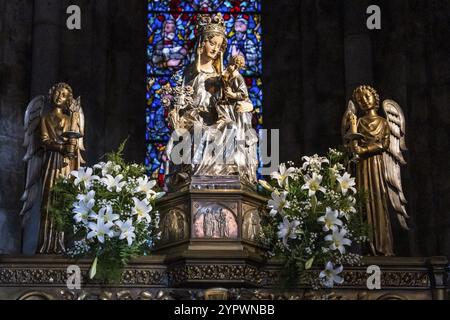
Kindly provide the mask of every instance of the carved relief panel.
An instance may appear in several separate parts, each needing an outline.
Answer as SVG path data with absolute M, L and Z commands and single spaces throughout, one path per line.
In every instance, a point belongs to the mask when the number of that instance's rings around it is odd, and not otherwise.
M 253 241 L 257 241 L 258 236 L 260 235 L 261 229 L 261 220 L 259 211 L 257 208 L 247 205 L 243 205 L 243 213 L 242 234 L 242 238 Z
M 189 225 L 188 218 L 184 211 L 178 207 L 169 210 L 162 218 L 160 223 L 161 229 L 161 243 L 174 242 L 190 238 L 189 237 Z
M 193 207 L 193 238 L 229 238 L 233 239 L 238 237 L 237 203 L 233 202 L 225 203 L 227 202 L 194 202 Z

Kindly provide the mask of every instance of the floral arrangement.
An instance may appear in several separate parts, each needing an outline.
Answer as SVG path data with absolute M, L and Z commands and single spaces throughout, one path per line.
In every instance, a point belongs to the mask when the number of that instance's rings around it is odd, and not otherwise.
M 350 252 L 350 246 L 354 243 L 362 243 L 367 241 L 367 227 L 361 220 L 360 216 L 356 214 L 357 194 L 355 187 L 355 179 L 346 171 L 345 166 L 346 161 L 344 153 L 330 148 L 327 157 L 321 157 L 317 155 L 302 158 L 303 162 L 301 167 L 294 167 L 292 163 L 288 163 L 289 167 L 284 164 L 280 164 L 278 172 L 272 172 L 270 181 L 259 180 L 260 185 L 271 193 L 271 199 L 267 202 L 271 213 L 263 219 L 263 234 L 261 238 L 262 243 L 269 248 L 269 255 L 282 257 L 286 264 L 287 279 L 298 274 L 315 287 L 333 287 L 334 283 L 341 284 L 345 280 L 340 275 L 344 264 L 356 264 L 360 263 L 361 256 Z M 306 272 L 314 266 L 325 266 L 318 278 Z
M 107 162 L 101 162 L 91 167 L 83 167 L 66 177 L 59 179 L 52 191 L 54 198 L 52 204 L 51 211 L 60 230 L 64 231 L 72 237 L 71 245 L 65 253 L 72 258 L 79 258 L 90 257 L 94 258 L 89 274 L 90 278 L 96 278 L 100 280 L 114 281 L 120 279 L 123 267 L 135 256 L 145 255 L 157 239 L 159 218 L 158 212 L 155 208 L 155 201 L 165 193 L 156 191 L 156 181 L 150 180 L 145 174 L 146 169 L 143 165 L 125 163 L 122 157 L 124 142 L 117 153 L 107 154 Z

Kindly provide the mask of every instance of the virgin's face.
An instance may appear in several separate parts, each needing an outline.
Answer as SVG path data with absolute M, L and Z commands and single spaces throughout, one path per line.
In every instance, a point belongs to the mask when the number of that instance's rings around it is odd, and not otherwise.
M 224 39 L 220 36 L 215 36 L 204 42 L 206 43 L 205 44 L 204 49 L 204 53 L 209 59 L 214 60 L 216 59 L 221 49 L 222 44 Z
M 70 97 L 70 92 L 65 88 L 56 89 L 53 95 L 53 101 L 56 106 L 61 107 L 67 104 L 68 101 Z

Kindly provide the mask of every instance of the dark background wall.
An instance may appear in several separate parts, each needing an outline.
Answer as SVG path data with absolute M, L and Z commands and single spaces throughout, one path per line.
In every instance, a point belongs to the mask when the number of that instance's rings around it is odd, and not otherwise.
M 146 28 L 146 1 L 90 0 L 0 0 L 0 187 L 0 252 L 18 252 L 20 248 L 20 231 L 18 215 L 24 183 L 25 166 L 21 159 L 24 153 L 22 146 L 23 136 L 23 117 L 28 101 L 36 95 L 45 94 L 54 83 L 61 81 L 69 83 L 73 88 L 75 95 L 80 95 L 87 121 L 85 142 L 87 150 L 86 156 L 87 162 L 92 164 L 107 152 L 116 149 L 121 142 L 129 136 L 125 158 L 142 162 L 145 156 L 145 102 Z M 81 30 L 70 31 L 66 27 L 66 8 L 73 4 L 79 5 L 82 11 Z
M 407 143 L 409 150 L 406 156 L 409 165 L 403 171 L 404 187 L 406 191 L 412 230 L 406 233 L 394 225 L 398 254 L 425 255 L 450 255 L 450 153 L 449 146 L 450 124 L 450 44 L 450 2 L 443 0 L 422 1 L 418 0 L 372 1 L 358 0 L 332 1 L 320 0 L 284 1 L 265 1 L 264 38 L 264 115 L 266 128 L 281 128 L 281 159 L 299 159 L 301 154 L 324 153 L 329 146 L 340 145 L 340 120 L 353 89 L 360 84 L 369 84 L 378 88 L 382 99 L 390 98 L 400 103 L 406 115 Z M 371 4 L 380 5 L 382 16 L 382 30 L 371 31 L 366 28 L 366 8 Z
M 406 233 L 394 225 L 398 253 L 402 255 L 450 255 L 450 154 L 448 137 L 450 133 L 450 44 L 450 2 L 446 0 L 397 0 L 393 1 L 339 0 L 279 0 L 263 2 L 264 79 L 264 116 L 265 128 L 281 128 L 280 148 L 281 160 L 299 160 L 301 155 L 326 152 L 327 147 L 340 145 L 340 121 L 351 92 L 358 84 L 372 84 L 379 90 L 382 97 L 397 100 L 405 111 L 407 122 L 408 164 L 403 173 L 412 230 Z M 87 119 L 87 159 L 90 164 L 115 147 L 130 134 L 126 155 L 129 160 L 142 161 L 145 153 L 145 76 L 146 0 L 90 0 L 20 0 L 14 1 L 0 0 L 0 252 L 17 252 L 19 246 L 17 214 L 20 208 L 19 200 L 23 185 L 24 166 L 21 162 L 22 118 L 27 102 L 33 95 L 45 93 L 55 81 L 66 81 L 72 85 L 76 94 L 81 95 Z M 68 31 L 65 27 L 65 10 L 69 4 L 78 4 L 82 10 L 82 31 Z M 366 8 L 371 4 L 379 4 L 382 15 L 382 30 L 371 31 L 366 28 Z
M 20 1 L 11 6 L 11 1 L 1 1 L 0 2 L 0 252 L 15 252 L 20 245 L 18 236 L 20 232 L 19 228 L 18 209 L 20 194 L 22 192 L 24 172 L 21 159 L 23 155 L 23 150 L 21 146 L 23 139 L 23 130 L 21 125 L 23 121 L 23 111 L 29 97 L 30 73 L 30 67 L 31 33 L 32 29 L 31 22 L 32 9 L 29 5 L 30 1 Z

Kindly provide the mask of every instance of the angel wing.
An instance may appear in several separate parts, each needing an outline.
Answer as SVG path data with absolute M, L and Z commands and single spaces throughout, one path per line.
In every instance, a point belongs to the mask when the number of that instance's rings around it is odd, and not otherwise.
M 78 97 L 77 100 L 79 115 L 80 115 L 79 119 L 79 123 L 80 133 L 81 133 L 83 137 L 81 138 L 80 139 L 80 150 L 86 151 L 85 150 L 84 143 L 85 125 L 85 119 L 84 112 L 81 105 L 81 97 Z
M 76 125 L 78 129 L 82 136 L 82 137 L 78 139 L 78 143 L 79 151 L 78 157 L 81 163 L 85 163 L 84 159 L 83 159 L 80 151 L 85 151 L 84 140 L 85 122 L 85 118 L 83 110 L 81 104 L 81 98 L 80 95 L 77 99 L 73 99 L 71 104 L 69 108 L 71 113 L 79 115 L 76 117 L 77 121 Z
M 385 100 L 383 103 L 383 109 L 386 115 L 390 130 L 390 142 L 389 149 L 385 152 L 383 154 L 385 177 L 387 184 L 389 198 L 393 207 L 397 214 L 398 219 L 401 225 L 405 229 L 409 229 L 406 220 L 409 217 L 406 211 L 406 206 L 407 202 L 403 192 L 401 177 L 401 165 L 407 164 L 401 152 L 407 150 L 405 142 L 405 118 L 401 108 L 394 100 Z
M 31 216 L 40 215 L 40 205 L 42 194 L 42 174 L 43 152 L 40 146 L 39 128 L 41 118 L 45 108 L 45 100 L 44 96 L 36 96 L 27 106 L 24 119 L 24 129 L 25 133 L 23 146 L 26 147 L 26 153 L 23 159 L 27 164 L 27 168 L 25 190 L 21 198 L 24 203 L 20 214 L 22 218 L 22 224 L 24 224 Z
M 341 129 L 341 133 L 343 141 L 345 146 L 348 142 L 345 138 L 349 131 L 351 126 L 351 124 L 349 120 L 349 115 L 353 114 L 356 115 L 357 111 L 355 106 L 352 100 L 349 100 L 349 102 L 345 113 L 342 119 Z

